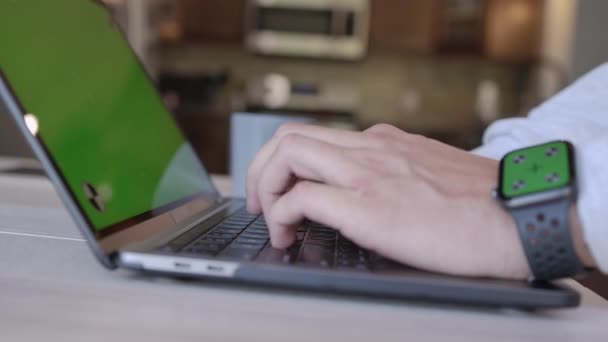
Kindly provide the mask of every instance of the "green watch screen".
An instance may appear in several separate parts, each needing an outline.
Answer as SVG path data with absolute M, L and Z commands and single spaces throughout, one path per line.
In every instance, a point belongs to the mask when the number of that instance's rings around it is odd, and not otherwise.
M 571 156 L 570 149 L 567 143 L 558 141 L 510 152 L 503 158 L 501 168 L 501 194 L 503 198 L 511 198 L 560 188 L 570 184 L 572 175 L 571 168 Z
M 80 207 L 97 232 L 140 215 L 200 194 L 214 192 L 203 167 L 170 116 L 142 68 L 123 38 L 112 22 L 106 9 L 90 0 L 1 0 L 0 5 L 0 70 L 26 113 L 38 122 L 38 137 L 44 144 Z

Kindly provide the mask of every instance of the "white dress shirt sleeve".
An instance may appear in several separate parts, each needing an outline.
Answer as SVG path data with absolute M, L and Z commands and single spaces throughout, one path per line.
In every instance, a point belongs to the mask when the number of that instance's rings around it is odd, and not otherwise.
M 484 134 L 483 145 L 471 152 L 491 158 L 499 159 L 511 150 L 558 139 L 568 140 L 574 144 L 577 157 L 577 170 L 579 189 L 577 208 L 583 230 L 585 240 L 600 270 L 608 274 L 608 63 L 595 69 L 543 104 L 533 110 L 527 118 L 515 118 L 500 120 L 490 126 Z

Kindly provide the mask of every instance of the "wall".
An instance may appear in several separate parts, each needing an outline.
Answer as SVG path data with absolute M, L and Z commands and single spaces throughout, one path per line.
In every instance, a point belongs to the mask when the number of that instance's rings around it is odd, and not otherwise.
M 230 69 L 232 90 L 238 92 L 239 85 L 243 85 L 248 79 L 271 72 L 278 72 L 300 82 L 315 82 L 321 80 L 336 80 L 354 85 L 359 89 L 361 98 L 357 120 L 363 127 L 378 122 L 389 122 L 407 130 L 427 134 L 438 132 L 465 132 L 476 124 L 475 107 L 476 92 L 479 81 L 488 79 L 496 81 L 501 91 L 501 113 L 508 115 L 519 114 L 519 97 L 525 82 L 526 68 L 516 65 L 491 62 L 480 58 L 459 57 L 443 58 L 416 56 L 405 56 L 401 54 L 374 52 L 358 63 L 266 57 L 257 56 L 244 51 L 240 45 L 228 44 L 195 44 L 175 46 L 162 52 L 162 70 L 188 75 L 219 70 L 226 68 Z M 401 108 L 405 91 L 415 91 L 418 96 L 418 103 L 415 109 L 408 113 Z
M 557 1 L 545 1 L 542 31 L 542 41 L 540 51 L 540 55 L 546 66 L 540 72 L 539 89 L 538 90 L 541 98 L 547 98 L 551 96 L 561 89 L 571 78 L 572 39 L 575 26 L 577 0 L 561 0 Z
M 572 37 L 575 23 L 577 0 L 561 0 L 559 1 L 547 1 L 545 4 L 542 33 L 543 37 L 541 47 L 541 54 L 543 58 L 550 59 L 568 69 L 570 62 L 571 55 Z
M 608 13 L 608 1 L 602 0 L 578 0 L 576 7 L 577 10 L 571 66 L 573 78 L 577 78 L 594 68 L 595 66 L 608 61 L 608 38 L 606 34 L 608 31 L 608 21 L 606 17 Z

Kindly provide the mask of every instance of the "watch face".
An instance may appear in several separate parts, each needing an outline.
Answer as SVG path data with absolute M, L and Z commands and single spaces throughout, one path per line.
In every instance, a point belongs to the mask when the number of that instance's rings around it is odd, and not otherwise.
M 500 173 L 500 196 L 505 199 L 511 199 L 516 197 L 559 189 L 571 185 L 574 175 L 573 160 L 573 151 L 572 147 L 569 143 L 561 141 L 557 141 L 510 152 L 505 156 L 501 162 Z

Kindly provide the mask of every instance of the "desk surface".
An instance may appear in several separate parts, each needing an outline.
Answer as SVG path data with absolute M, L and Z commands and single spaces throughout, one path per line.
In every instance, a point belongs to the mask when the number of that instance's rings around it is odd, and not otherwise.
M 377 300 L 220 284 L 201 281 L 185 281 L 139 275 L 125 271 L 106 271 L 94 260 L 85 243 L 47 181 L 41 178 L 0 175 L 0 340 L 5 341 L 40 341 L 44 340 L 73 341 L 209 341 L 214 340 L 259 341 L 371 341 L 405 340 L 442 341 L 605 341 L 608 335 L 605 326 L 608 321 L 608 302 L 574 282 L 569 282 L 582 293 L 582 306 L 575 309 L 527 313 L 511 310 L 497 310 L 382 300 Z

